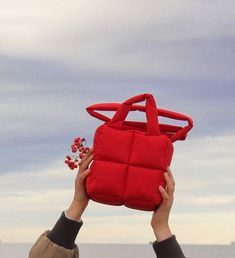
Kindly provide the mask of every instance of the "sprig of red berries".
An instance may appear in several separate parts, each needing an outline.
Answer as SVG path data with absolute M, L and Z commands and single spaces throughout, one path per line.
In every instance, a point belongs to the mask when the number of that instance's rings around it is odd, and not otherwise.
M 86 154 L 90 149 L 91 148 L 84 146 L 86 145 L 86 141 L 85 138 L 76 137 L 74 140 L 74 142 L 71 146 L 72 155 L 67 155 L 66 158 L 65 162 L 71 170 L 73 170 L 77 168 L 81 163 L 81 160 Z

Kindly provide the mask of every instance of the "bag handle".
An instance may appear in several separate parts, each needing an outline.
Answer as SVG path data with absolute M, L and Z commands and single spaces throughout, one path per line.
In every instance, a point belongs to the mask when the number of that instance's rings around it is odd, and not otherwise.
M 121 129 L 128 114 L 131 109 L 133 104 L 139 102 L 146 100 L 146 114 L 147 122 L 146 126 L 147 126 L 146 130 L 146 134 L 149 135 L 160 135 L 160 131 L 158 122 L 157 109 L 155 101 L 153 95 L 149 94 L 141 94 L 136 96 L 135 96 L 128 99 L 122 103 L 116 112 L 113 117 L 109 122 L 109 126 L 117 129 Z
M 167 129 L 168 131 L 172 131 L 174 134 L 169 136 L 169 137 L 173 143 L 174 142 L 178 140 L 184 140 L 187 134 L 187 132 L 191 130 L 193 126 L 193 120 L 188 116 L 175 112 L 163 109 L 158 108 L 157 110 L 159 116 L 171 118 L 177 120 L 187 121 L 188 125 L 182 128 L 182 127 L 170 125 L 167 125 Z M 93 110 L 102 111 L 116 111 L 120 108 L 121 104 L 119 103 L 97 103 L 99 104 L 94 104 L 86 108 L 87 112 L 92 116 L 101 120 L 105 122 L 109 122 L 111 119 L 108 117 Z M 132 105 L 131 110 L 132 111 L 137 111 L 146 112 L 146 107 L 141 105 Z M 129 125 L 138 123 L 139 125 L 140 123 L 142 128 L 144 123 L 140 122 L 125 121 L 125 124 Z M 166 126 L 164 125 L 159 124 L 160 128 L 163 127 L 165 128 Z

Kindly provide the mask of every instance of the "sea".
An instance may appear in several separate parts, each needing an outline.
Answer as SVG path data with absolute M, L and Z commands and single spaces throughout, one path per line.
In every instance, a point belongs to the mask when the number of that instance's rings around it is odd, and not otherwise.
M 151 245 L 152 244 L 84 244 L 80 243 L 79 248 L 80 258 L 133 258 L 131 257 L 140 258 L 156 258 L 156 256 Z M 235 243 L 230 245 L 181 245 L 182 250 L 187 258 L 235 258 Z M 8 244 L 2 243 L 0 246 L 0 258 L 27 258 L 29 251 L 33 244 Z

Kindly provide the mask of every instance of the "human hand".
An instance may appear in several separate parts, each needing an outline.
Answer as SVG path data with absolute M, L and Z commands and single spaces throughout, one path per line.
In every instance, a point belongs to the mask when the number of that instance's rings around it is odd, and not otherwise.
M 79 166 L 79 170 L 76 177 L 75 182 L 75 188 L 74 197 L 72 202 L 66 213 L 70 219 L 78 221 L 79 220 L 80 220 L 83 213 L 88 204 L 89 200 L 89 198 L 86 192 L 85 187 L 85 179 L 87 175 L 88 175 L 90 171 L 89 166 L 93 159 L 93 148 L 90 148 L 90 149 L 86 155 L 82 158 L 81 163 Z
M 160 241 L 169 238 L 172 234 L 168 223 L 169 219 L 170 211 L 173 203 L 174 195 L 175 182 L 172 174 L 170 168 L 167 168 L 167 170 L 164 174 L 165 179 L 166 183 L 166 187 L 165 190 L 162 186 L 158 187 L 162 197 L 162 202 L 156 211 L 153 212 L 152 216 L 151 225 L 153 229 L 155 235 L 158 241 Z

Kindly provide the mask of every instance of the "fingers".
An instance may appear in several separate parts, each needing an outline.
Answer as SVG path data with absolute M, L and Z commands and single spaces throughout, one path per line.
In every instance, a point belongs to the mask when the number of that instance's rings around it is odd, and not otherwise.
M 172 173 L 170 167 L 168 167 L 167 170 L 167 172 L 169 176 L 173 186 L 175 186 L 175 181 Z
M 166 172 L 164 173 L 164 177 L 165 179 L 167 188 L 165 189 L 167 189 L 167 193 L 171 196 L 173 196 L 174 190 L 174 186 L 172 181 L 168 173 Z
M 85 170 L 80 174 L 80 180 L 84 181 L 87 176 L 90 172 L 90 168 L 89 168 Z
M 174 193 L 175 183 L 172 173 L 169 167 L 168 167 L 166 172 L 164 172 L 164 175 L 163 173 L 165 179 L 166 185 L 166 189 L 165 189 L 161 186 L 159 186 L 159 190 L 163 199 L 164 200 L 168 200 L 169 198 L 173 198 Z
M 82 166 L 88 158 L 92 155 L 93 151 L 93 147 L 92 146 L 89 150 L 81 160 L 79 164 L 79 166 Z
M 87 154 L 85 155 L 87 155 L 86 160 L 83 160 L 80 166 L 79 170 L 82 171 L 83 171 L 88 168 L 89 165 L 93 159 L 93 154 L 91 153 Z
M 168 200 L 169 198 L 169 196 L 166 190 L 160 185 L 159 188 L 159 190 L 163 199 L 164 200 Z
M 93 152 L 93 147 L 91 147 L 84 157 L 81 159 L 81 163 L 83 163 L 86 159 L 87 161 L 87 159 Z

